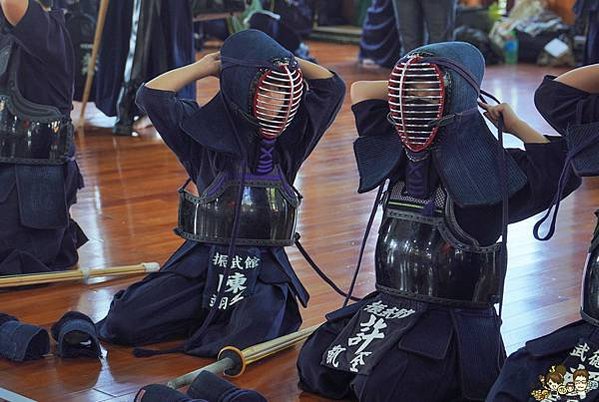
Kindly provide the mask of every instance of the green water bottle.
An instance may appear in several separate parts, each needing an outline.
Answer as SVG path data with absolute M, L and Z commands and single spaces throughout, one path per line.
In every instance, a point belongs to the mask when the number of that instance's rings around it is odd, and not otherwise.
M 511 31 L 505 41 L 504 46 L 504 56 L 506 64 L 517 64 L 518 58 L 518 40 L 515 31 Z

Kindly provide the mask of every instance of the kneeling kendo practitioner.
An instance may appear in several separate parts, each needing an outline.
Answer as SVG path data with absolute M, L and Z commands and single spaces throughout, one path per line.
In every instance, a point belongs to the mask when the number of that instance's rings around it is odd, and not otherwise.
M 66 29 L 62 10 L 49 11 L 33 0 L 1 0 L 0 5 L 2 10 L 0 40 L 0 275 L 64 270 L 75 265 L 78 260 L 77 248 L 88 240 L 79 227 L 71 218 L 68 210 L 76 201 L 76 191 L 84 185 L 74 157 L 73 127 L 69 116 L 72 106 L 74 74 L 72 45 Z
M 509 401 L 599 401 L 599 221 L 590 244 L 582 286 L 581 320 L 574 322 L 547 335 L 527 342 L 524 346 L 509 357 L 487 400 L 492 402 Z M 564 136 L 568 145 L 568 163 L 564 168 L 564 178 L 569 175 L 586 176 L 599 176 L 599 63 L 570 71 L 558 77 L 546 76 L 535 94 L 535 103 L 542 116 L 560 133 Z M 552 236 L 555 225 L 555 214 L 549 233 L 541 239 L 546 240 Z M 539 237 L 537 224 L 534 235 Z M 559 200 L 559 189 L 555 200 Z M 595 213 L 599 218 L 599 209 Z
M 193 64 L 167 73 L 142 86 L 137 96 L 138 105 L 145 110 L 165 142 L 177 156 L 198 189 L 199 196 L 193 195 L 183 187 L 180 191 L 179 227 L 175 231 L 187 241 L 173 254 L 160 271 L 116 294 L 106 318 L 99 323 L 100 336 L 107 341 L 129 345 L 141 345 L 176 338 L 189 338 L 183 348 L 186 353 L 211 357 L 227 344 L 241 348 L 298 330 L 301 320 L 296 298 L 305 306 L 309 297 L 291 266 L 283 247 L 293 244 L 300 197 L 292 185 L 300 167 L 334 119 L 343 99 L 345 90 L 343 81 L 329 70 L 297 58 L 259 30 L 247 30 L 229 37 L 224 43 L 220 53 L 210 54 Z M 208 76 L 220 77 L 220 91 L 210 102 L 201 107 L 194 101 L 176 98 L 175 92 L 185 85 Z
M 504 109 L 505 130 L 523 141 L 525 150 L 501 148 L 478 111 L 477 104 L 485 64 L 482 54 L 474 47 L 461 41 L 424 46 L 413 51 L 396 63 L 388 81 L 358 82 L 352 86 L 352 102 L 359 136 L 354 145 L 360 177 L 359 192 L 366 192 L 380 186 L 378 200 L 385 182 L 389 182 L 383 201 L 384 213 L 379 229 L 375 255 L 376 291 L 359 302 L 328 314 L 327 321 L 304 343 L 298 362 L 301 389 L 331 398 L 355 398 L 361 401 L 483 401 L 497 376 L 506 355 L 500 333 L 500 320 L 493 306 L 501 300 L 504 272 L 498 240 L 508 222 L 520 221 L 547 208 L 552 200 L 566 153 L 564 141 L 558 138 L 545 138 L 519 120 L 505 105 L 491 106 L 481 103 L 491 120 L 497 122 L 499 107 Z M 575 180 L 567 183 L 566 194 L 580 184 Z M 506 200 L 510 202 L 508 216 L 503 211 Z M 501 154 L 505 160 L 498 164 Z

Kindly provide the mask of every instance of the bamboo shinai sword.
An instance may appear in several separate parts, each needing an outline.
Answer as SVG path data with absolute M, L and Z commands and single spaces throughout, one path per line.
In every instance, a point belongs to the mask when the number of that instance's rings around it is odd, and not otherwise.
M 192 383 L 195 377 L 202 371 L 207 371 L 217 374 L 223 373 L 228 376 L 233 377 L 237 377 L 242 375 L 248 365 L 286 349 L 304 340 L 323 324 L 318 324 L 287 335 L 282 336 L 241 350 L 232 346 L 227 346 L 220 351 L 216 362 L 168 381 L 166 385 L 171 388 L 176 389 L 186 386 Z

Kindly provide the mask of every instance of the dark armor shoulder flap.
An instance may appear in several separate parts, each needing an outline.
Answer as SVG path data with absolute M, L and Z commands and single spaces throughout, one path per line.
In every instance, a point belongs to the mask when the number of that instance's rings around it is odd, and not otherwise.
M 437 171 L 452 200 L 462 207 L 471 206 L 492 205 L 500 203 L 502 199 L 501 187 L 498 171 L 498 148 L 497 141 L 487 126 L 481 114 L 476 113 L 455 119 L 453 123 L 443 127 L 432 153 Z M 510 197 L 524 187 L 527 182 L 527 177 L 510 154 L 506 154 L 507 172 L 507 190 Z
M 192 115 L 183 120 L 180 124 L 180 128 L 191 138 L 205 148 L 216 152 L 228 154 L 239 157 L 242 153 L 235 137 L 235 128 L 229 118 L 223 95 L 219 92 L 214 98 Z
M 69 221 L 68 209 L 65 192 L 64 166 L 38 166 L 18 165 L 15 166 L 21 223 L 27 227 L 38 229 L 52 229 L 65 228 Z
M 355 140 L 353 147 L 359 174 L 360 180 L 358 192 L 361 193 L 370 191 L 378 186 L 386 179 L 390 177 L 397 167 L 405 158 L 405 153 L 398 135 L 382 135 L 374 137 L 361 137 Z
M 579 177 L 591 176 L 595 176 L 599 175 L 599 161 L 597 157 L 599 150 L 599 122 L 596 123 L 570 126 L 568 129 L 565 137 L 574 170 Z

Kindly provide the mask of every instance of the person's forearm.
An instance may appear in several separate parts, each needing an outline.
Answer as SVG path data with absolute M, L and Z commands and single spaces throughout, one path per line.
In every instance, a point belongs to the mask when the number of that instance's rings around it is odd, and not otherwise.
M 548 139 L 525 122 L 521 121 L 516 124 L 513 130 L 513 134 L 521 140 L 522 142 L 530 144 L 537 144 L 548 143 L 549 141 Z
M 587 66 L 581 67 L 570 71 L 559 76 L 554 80 L 589 93 L 599 93 L 599 63 Z
M 160 90 L 177 92 L 187 85 L 191 83 L 211 75 L 212 74 L 208 67 L 201 60 L 186 66 L 169 71 L 153 79 L 145 84 L 148 88 Z
M 359 81 L 352 84 L 350 93 L 352 104 L 356 104 L 366 100 L 374 99 L 387 100 L 388 98 L 388 81 L 384 80 L 379 81 Z
M 327 69 L 321 66 L 299 58 L 295 58 L 298 62 L 304 78 L 309 80 L 318 79 L 324 79 L 333 77 L 333 73 Z
M 21 20 L 25 14 L 29 5 L 29 0 L 0 0 L 0 6 L 7 20 L 12 26 L 16 26 Z

